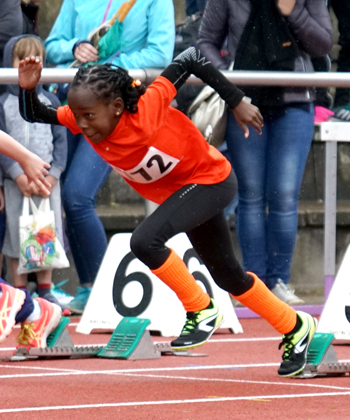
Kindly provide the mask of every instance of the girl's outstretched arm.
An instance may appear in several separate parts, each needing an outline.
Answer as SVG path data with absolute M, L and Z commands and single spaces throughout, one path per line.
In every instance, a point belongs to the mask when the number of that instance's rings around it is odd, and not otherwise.
M 50 165 L 34 154 L 4 132 L 0 130 L 0 152 L 15 160 L 20 164 L 28 178 L 29 181 L 33 181 L 43 193 L 46 197 L 50 194 L 49 189 L 51 187 L 50 183 L 46 180 L 45 176 L 48 175 L 48 170 Z
M 38 57 L 33 56 L 26 58 L 20 62 L 18 70 L 19 74 L 19 83 L 20 87 L 19 100 L 19 107 L 21 115 L 26 121 L 60 125 L 57 116 L 57 111 L 54 107 L 45 104 L 40 101 L 38 97 L 35 89 L 41 77 L 42 63 Z
M 260 135 L 263 123 L 263 119 L 259 109 L 255 106 L 244 100 L 244 92 L 239 89 L 234 85 L 215 67 L 202 55 L 200 51 L 194 47 L 190 47 L 175 58 L 173 62 L 162 72 L 161 76 L 165 77 L 172 82 L 177 90 L 184 84 L 191 74 L 193 74 L 217 91 L 221 97 L 225 100 L 233 112 L 237 122 L 244 132 L 247 138 L 249 134 L 247 124 L 251 125 Z

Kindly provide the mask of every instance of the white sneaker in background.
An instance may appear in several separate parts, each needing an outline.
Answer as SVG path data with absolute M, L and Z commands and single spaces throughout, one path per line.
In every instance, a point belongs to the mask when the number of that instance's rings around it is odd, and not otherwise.
M 291 290 L 288 285 L 287 285 L 280 279 L 278 279 L 276 286 L 271 290 L 273 294 L 279 298 L 281 300 L 290 305 L 295 305 L 302 304 L 306 303 L 300 298 L 294 294 L 294 290 Z

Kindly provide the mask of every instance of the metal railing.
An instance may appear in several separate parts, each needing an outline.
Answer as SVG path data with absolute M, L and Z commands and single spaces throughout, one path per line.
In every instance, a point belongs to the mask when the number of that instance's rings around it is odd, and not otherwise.
M 232 82 L 238 85 L 260 85 L 283 86 L 305 86 L 328 87 L 350 87 L 350 73 L 332 72 L 303 73 L 287 72 L 275 72 L 241 71 L 223 71 L 222 73 Z M 71 82 L 77 70 L 76 69 L 43 68 L 40 83 L 51 83 L 55 82 L 60 83 Z M 147 84 L 151 83 L 163 71 L 159 69 L 134 69 L 128 72 L 134 78 L 138 78 Z M 0 84 L 16 84 L 18 81 L 18 70 L 11 68 L 0 68 Z M 191 84 L 201 84 L 204 82 L 192 75 L 187 82 Z

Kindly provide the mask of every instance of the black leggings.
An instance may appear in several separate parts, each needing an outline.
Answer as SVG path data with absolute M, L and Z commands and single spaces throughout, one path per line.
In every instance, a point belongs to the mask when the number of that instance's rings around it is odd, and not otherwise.
M 244 271 L 235 257 L 230 230 L 224 214 L 224 209 L 233 199 L 237 190 L 237 182 L 235 174 L 232 172 L 224 182 L 212 185 L 203 185 L 193 184 L 185 186 L 173 194 L 136 228 L 132 236 L 130 245 L 132 253 L 151 269 L 157 269 L 166 261 L 170 254 L 170 249 L 164 245 L 170 238 L 181 232 L 186 233 L 198 255 L 209 271 L 212 277 L 218 286 L 235 296 L 239 296 L 251 288 L 253 284 L 253 278 Z

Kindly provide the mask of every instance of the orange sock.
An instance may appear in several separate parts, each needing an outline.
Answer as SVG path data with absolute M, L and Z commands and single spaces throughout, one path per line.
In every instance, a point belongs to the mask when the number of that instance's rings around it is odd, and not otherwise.
M 208 294 L 204 292 L 193 276 L 191 275 L 182 259 L 171 249 L 171 253 L 163 265 L 157 269 L 151 271 L 170 288 L 174 291 L 182 303 L 187 312 L 197 312 L 207 307 L 210 302 L 210 298 Z
M 296 324 L 297 316 L 295 310 L 287 304 L 276 297 L 254 273 L 248 272 L 254 279 L 254 283 L 251 289 L 239 296 L 234 296 L 240 303 L 252 310 L 269 322 L 279 333 L 286 334 L 292 331 Z

